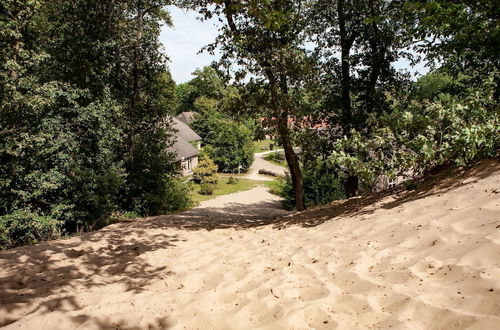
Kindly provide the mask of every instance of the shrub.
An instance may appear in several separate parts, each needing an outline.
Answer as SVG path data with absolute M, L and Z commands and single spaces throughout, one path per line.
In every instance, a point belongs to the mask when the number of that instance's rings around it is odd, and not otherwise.
M 345 137 L 337 141 L 330 160 L 348 174 L 358 176 L 363 184 L 369 187 L 373 185 L 379 175 L 385 174 L 393 177 L 410 172 L 414 175 L 425 173 L 439 166 L 453 164 L 460 166 L 466 165 L 477 159 L 495 156 L 500 144 L 500 118 L 497 104 L 494 98 L 494 89 L 489 79 L 480 90 L 472 89 L 465 95 L 459 97 L 441 93 L 432 101 L 414 102 L 409 105 L 394 103 L 391 113 L 371 118 L 373 128 L 368 136 L 352 130 L 349 138 Z
M 194 205 L 191 199 L 192 183 L 185 182 L 180 178 L 171 178 L 167 186 L 167 190 L 166 194 L 167 202 L 162 210 L 162 213 L 167 213 L 180 210 L 185 210 Z
M 20 245 L 30 245 L 42 241 L 57 238 L 61 235 L 61 230 L 63 222 L 57 220 L 50 216 L 41 215 L 27 210 L 19 210 L 11 214 L 5 215 L 0 217 L 0 250 L 14 247 Z
M 327 204 L 335 200 L 344 199 L 346 196 L 344 185 L 345 178 L 342 172 L 329 166 L 325 162 L 319 161 L 317 163 L 311 164 L 302 170 L 304 183 L 303 191 L 304 201 L 306 207 L 317 205 L 322 205 Z M 295 206 L 295 197 L 290 175 L 287 173 L 284 179 L 279 180 L 278 189 L 279 194 L 283 199 L 283 206 L 287 209 L 292 210 Z
M 240 181 L 239 180 L 238 178 L 235 178 L 231 176 L 231 177 L 228 178 L 227 184 L 236 184 Z
M 197 167 L 193 171 L 193 182 L 200 184 L 217 184 L 217 176 L 218 166 L 214 164 L 214 162 L 206 155 L 201 155 L 200 160 Z
M 201 184 L 201 187 L 199 193 L 202 195 L 212 195 L 215 189 L 215 184 L 203 183 L 205 184 Z

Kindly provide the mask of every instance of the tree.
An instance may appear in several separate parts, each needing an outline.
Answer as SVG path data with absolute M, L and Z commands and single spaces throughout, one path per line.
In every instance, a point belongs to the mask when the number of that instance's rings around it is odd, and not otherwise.
M 162 24 L 170 24 L 170 18 L 165 8 L 167 0 L 129 0 L 117 2 L 113 0 L 78 0 L 70 2 L 61 0 L 46 2 L 42 10 L 44 18 L 40 28 L 47 51 L 50 55 L 51 60 L 47 61 L 45 71 L 47 78 L 56 79 L 87 89 L 95 97 L 102 95 L 107 88 L 111 94 L 122 106 L 122 115 L 119 125 L 125 134 L 123 138 L 121 154 L 127 174 L 121 199 L 123 209 L 134 209 L 144 214 L 156 214 L 166 207 L 167 199 L 165 186 L 176 172 L 173 155 L 167 151 L 172 142 L 172 131 L 165 118 L 174 112 L 174 84 L 167 70 L 166 60 L 160 51 L 159 33 Z
M 205 146 L 205 151 L 215 163 L 218 167 L 219 171 L 226 173 L 238 173 L 238 171 L 246 172 L 250 167 L 253 162 L 253 151 L 252 132 L 244 125 L 235 122 L 225 118 L 217 112 L 198 115 L 192 125 L 193 129 L 200 134 L 203 139 Z
M 198 165 L 193 171 L 193 182 L 200 184 L 217 184 L 218 178 L 217 180 L 217 175 L 218 167 L 208 155 L 202 154 L 199 161 Z
M 289 126 L 289 118 L 296 118 L 300 111 L 293 90 L 298 89 L 307 75 L 313 75 L 309 59 L 304 48 L 305 37 L 304 32 L 309 15 L 309 1 L 250 1 L 244 4 L 237 1 L 211 1 L 201 0 L 194 3 L 190 2 L 187 6 L 198 8 L 206 16 L 219 15 L 225 19 L 226 23 L 221 32 L 216 44 L 208 47 L 209 51 L 220 45 L 223 52 L 223 61 L 228 63 L 232 60 L 266 86 L 269 93 L 262 108 L 267 109 L 267 117 L 278 133 L 285 152 L 287 163 L 289 167 L 296 197 L 296 209 L 301 210 L 305 209 L 302 192 L 303 180 L 298 157 L 293 147 L 293 135 Z M 242 76 L 241 72 L 236 74 L 238 78 Z
M 36 26 L 44 18 L 39 15 L 42 2 L 35 1 L 27 2 L 12 1 L 1 4 L 8 15 L 2 16 L 1 32 L 2 56 L 6 61 L 1 60 L 0 75 L 0 230 L 4 236 L 2 244 L 8 247 L 22 243 L 30 243 L 57 236 L 62 233 L 90 229 L 103 224 L 117 204 L 118 192 L 124 178 L 123 164 L 117 155 L 124 133 L 114 124 L 119 121 L 121 108 L 111 97 L 109 91 L 104 91 L 100 97 L 94 97 L 87 91 L 64 82 L 49 79 L 45 66 L 46 57 Z M 25 231 L 21 236 L 19 230 Z
M 183 83 L 175 86 L 176 109 L 175 114 L 179 114 L 185 112 L 193 111 L 193 106 L 195 99 L 195 91 L 193 86 L 188 83 Z
M 320 1 L 316 4 L 317 15 L 311 26 L 311 38 L 317 42 L 316 53 L 323 58 L 324 82 L 325 88 L 320 92 L 325 100 L 323 114 L 334 130 L 332 137 L 350 136 L 353 129 L 366 135 L 371 127 L 366 123 L 371 114 L 379 114 L 389 110 L 386 94 L 399 89 L 407 83 L 405 74 L 397 72 L 392 66 L 395 61 L 403 57 L 411 58 L 405 50 L 409 44 L 409 39 L 405 37 L 403 9 L 401 3 L 373 0 L 356 1 L 346 0 Z M 358 193 L 358 178 L 349 173 L 346 183 L 347 196 L 352 196 Z
M 173 111 L 173 82 L 167 70 L 158 39 L 161 21 L 169 19 L 164 7 L 166 1 L 144 0 L 130 0 L 117 2 L 113 0 L 39 1 L 6 0 L 0 3 L 0 165 L 0 244 L 8 247 L 83 230 L 89 230 L 106 224 L 110 214 L 119 209 L 135 209 L 146 215 L 169 211 L 184 203 L 187 190 L 179 188 L 172 156 L 167 150 L 171 139 L 170 125 L 164 118 Z

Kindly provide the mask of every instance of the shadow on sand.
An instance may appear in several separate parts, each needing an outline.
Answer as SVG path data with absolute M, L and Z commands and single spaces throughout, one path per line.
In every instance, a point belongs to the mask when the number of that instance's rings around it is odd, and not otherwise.
M 102 286 L 118 283 L 126 287 L 126 291 L 140 292 L 146 286 L 159 277 L 168 276 L 173 271 L 164 267 L 155 267 L 145 262 L 141 255 L 147 252 L 170 248 L 183 239 L 177 235 L 167 235 L 161 230 L 172 228 L 186 230 L 209 230 L 229 228 L 246 229 L 270 225 L 277 229 L 281 229 L 294 225 L 309 227 L 317 226 L 327 221 L 335 221 L 335 217 L 342 216 L 369 215 L 379 208 L 391 209 L 407 202 L 424 198 L 433 194 L 444 193 L 456 187 L 471 184 L 500 170 L 498 159 L 484 161 L 478 165 L 467 170 L 458 171 L 444 171 L 428 176 L 425 180 L 418 183 L 418 189 L 414 191 L 404 191 L 401 187 L 389 191 L 332 203 L 332 204 L 298 213 L 291 214 L 281 209 L 279 201 L 271 202 L 263 202 L 251 205 L 233 203 L 221 208 L 198 207 L 179 214 L 154 217 L 129 223 L 116 224 L 95 232 L 68 239 L 42 243 L 32 247 L 22 247 L 0 252 L 0 265 L 3 275 L 0 279 L 0 327 L 10 324 L 22 317 L 37 312 L 46 313 L 69 308 L 74 311 L 82 309 L 74 295 L 67 293 L 72 288 L 78 287 L 89 291 Z M 102 329 L 112 328 L 129 329 L 126 325 L 82 314 L 74 318 L 75 327 L 84 323 L 89 322 Z M 159 318 L 150 326 L 156 330 L 170 327 L 166 319 Z M 67 262 L 68 258 L 75 262 Z

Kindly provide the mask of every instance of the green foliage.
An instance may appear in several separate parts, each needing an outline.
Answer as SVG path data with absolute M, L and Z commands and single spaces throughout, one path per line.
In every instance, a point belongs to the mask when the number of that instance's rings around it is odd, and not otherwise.
M 459 0 L 455 1 L 427 1 L 423 2 L 415 1 L 405 3 L 406 14 L 415 19 L 415 23 L 409 31 L 411 35 L 422 40 L 427 38 L 428 42 L 416 44 L 418 51 L 425 54 L 430 60 L 437 60 L 442 64 L 442 68 L 454 74 L 461 73 L 475 76 L 476 82 L 480 84 L 485 75 L 498 70 L 499 66 L 500 38 L 500 24 L 498 19 L 499 5 L 498 1 L 489 0 L 481 1 L 474 1 Z M 498 94 L 498 75 L 496 81 L 496 88 Z
M 202 183 L 199 192 L 202 195 L 212 195 L 215 189 L 215 184 L 207 183 Z
M 239 181 L 239 179 L 231 176 L 231 177 L 228 178 L 227 183 L 228 184 L 237 184 Z
M 346 198 L 344 186 L 345 177 L 343 173 L 337 169 L 330 167 L 326 162 L 318 161 L 313 164 L 309 164 L 307 168 L 303 168 L 304 182 L 304 202 L 307 207 L 327 204 L 333 201 Z M 280 195 L 283 199 L 283 206 L 287 209 L 291 210 L 295 208 L 295 196 L 290 176 L 286 174 L 285 178 L 280 181 L 278 190 Z
M 202 154 L 199 161 L 198 165 L 193 171 L 193 182 L 200 184 L 217 184 L 218 179 L 217 178 L 217 174 L 218 168 L 211 158 L 204 154 Z
M 186 112 L 193 111 L 194 109 L 195 94 L 194 87 L 188 83 L 184 83 L 175 86 L 176 109 L 175 113 L 178 114 L 182 112 Z
M 366 186 L 372 186 L 379 175 L 386 174 L 392 177 L 406 173 L 417 175 L 446 164 L 465 165 L 476 159 L 494 156 L 500 145 L 500 115 L 498 106 L 493 96 L 494 84 L 490 78 L 481 89 L 471 88 L 466 95 L 459 97 L 441 93 L 435 101 L 412 102 L 407 107 L 395 102 L 391 113 L 376 117 L 372 117 L 371 122 L 376 127 L 368 137 L 353 131 L 350 138 L 345 137 L 337 142 L 330 161 L 352 175 L 358 175 Z
M 61 234 L 61 228 L 64 224 L 63 222 L 49 216 L 45 216 L 34 213 L 28 210 L 17 210 L 12 213 L 0 217 L 0 250 L 14 247 L 18 245 L 24 245 L 33 244 L 43 240 L 46 240 L 58 238 Z
M 253 153 L 254 149 L 251 132 L 246 126 L 224 118 L 220 113 L 214 112 L 215 113 L 202 114 L 198 116 L 192 125 L 193 129 L 202 137 L 205 145 L 205 151 L 215 163 L 218 167 L 218 170 L 224 173 L 237 173 L 240 166 L 242 172 L 247 172 L 253 161 Z
M 454 95 L 461 94 L 466 92 L 464 82 L 468 78 L 462 75 L 458 79 L 454 79 L 450 74 L 435 72 L 437 73 L 431 72 L 419 78 L 414 85 L 415 95 L 417 99 L 421 101 L 426 100 L 433 100 L 441 94 L 450 94 Z
M 100 225 L 116 207 L 118 192 L 124 177 L 123 167 L 117 155 L 123 132 L 114 124 L 119 117 L 119 106 L 109 99 L 94 102 L 82 107 L 76 102 L 89 97 L 86 93 L 57 83 L 40 85 L 31 85 L 32 90 L 19 94 L 8 103 L 3 103 L 3 110 L 0 116 L 3 128 L 15 125 L 16 134 L 6 134 L 0 144 L 0 201 L 1 215 L 7 215 L 20 210 L 31 210 L 35 213 L 64 221 L 64 228 L 68 233 L 83 229 L 88 230 Z M 21 115 L 15 124 L 12 120 L 11 108 Z
M 171 178 L 166 185 L 165 201 L 167 201 L 161 210 L 162 215 L 163 214 L 181 210 L 185 210 L 193 206 L 193 202 L 190 197 L 192 193 L 193 187 L 185 182 L 180 178 Z
M 173 155 L 167 152 L 171 139 L 171 128 L 165 125 L 165 117 L 173 111 L 173 82 L 166 68 L 158 37 L 161 23 L 169 21 L 168 13 L 163 9 L 166 2 L 162 0 L 124 1 L 117 4 L 112 0 L 94 1 L 8 1 L 0 3 L 0 90 L 0 217 L 2 221 L 2 246 L 9 247 L 19 244 L 30 244 L 42 239 L 94 229 L 107 224 L 111 214 L 120 210 L 139 212 L 143 214 L 156 214 L 186 207 L 189 193 L 175 178 L 177 170 L 173 164 Z
M 246 172 L 250 167 L 254 160 L 252 138 L 250 130 L 243 125 L 227 120 L 222 120 L 217 122 L 216 126 L 211 128 L 210 137 L 206 140 L 207 145 L 205 148 L 206 151 L 218 166 L 219 171 L 226 173 L 231 173 Z

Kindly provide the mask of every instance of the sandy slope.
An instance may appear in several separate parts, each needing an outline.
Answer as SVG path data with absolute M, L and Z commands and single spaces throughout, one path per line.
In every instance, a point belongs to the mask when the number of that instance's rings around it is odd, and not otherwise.
M 500 329 L 500 166 L 491 160 L 472 170 L 445 180 L 423 184 L 419 191 L 355 199 L 299 214 L 278 217 L 277 200 L 260 188 L 212 201 L 186 213 L 127 224 L 118 224 L 84 236 L 0 252 L 0 324 L 13 329 L 95 329 L 102 328 L 135 329 L 158 328 L 189 329 L 378 329 Z

